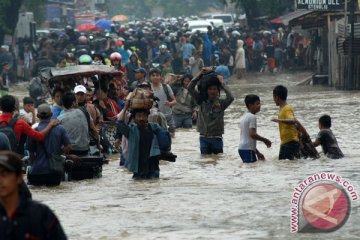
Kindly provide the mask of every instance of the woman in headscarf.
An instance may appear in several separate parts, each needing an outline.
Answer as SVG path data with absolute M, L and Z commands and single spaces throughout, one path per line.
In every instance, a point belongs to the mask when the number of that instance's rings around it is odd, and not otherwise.
M 236 54 L 235 60 L 235 64 L 236 70 L 237 78 L 240 79 L 242 78 L 245 72 L 246 67 L 245 56 L 245 51 L 243 47 L 244 43 L 242 40 L 238 40 L 237 42 L 238 48 Z

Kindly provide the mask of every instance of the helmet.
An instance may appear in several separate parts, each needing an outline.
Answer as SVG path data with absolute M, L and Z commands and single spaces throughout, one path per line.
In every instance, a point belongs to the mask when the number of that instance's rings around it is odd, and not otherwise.
M 90 56 L 86 54 L 82 55 L 79 57 L 79 64 L 82 65 L 89 65 L 91 64 L 93 60 L 92 60 L 91 56 Z
M 119 60 L 119 62 L 122 58 L 121 54 L 117 52 L 113 52 L 110 56 L 110 58 L 113 62 L 115 60 Z
M 85 36 L 80 36 L 78 40 L 80 44 L 86 44 L 87 42 L 87 37 Z
M 123 46 L 123 42 L 120 40 L 115 40 L 115 44 L 118 48 L 119 47 Z
M 159 48 L 162 49 L 167 49 L 167 46 L 164 44 L 162 44 L 162 46 L 161 44 Z

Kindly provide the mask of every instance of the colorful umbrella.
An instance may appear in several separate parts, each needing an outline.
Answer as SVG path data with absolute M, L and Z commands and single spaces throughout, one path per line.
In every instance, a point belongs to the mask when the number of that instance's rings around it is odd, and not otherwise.
M 89 31 L 102 31 L 102 29 L 95 26 L 94 24 L 90 23 L 84 23 L 79 25 L 75 28 L 80 32 Z
M 104 30 L 111 30 L 111 26 L 113 23 L 113 22 L 109 20 L 102 18 L 104 19 L 99 19 L 95 24 L 95 26 Z
M 283 22 L 281 18 L 279 16 L 278 18 L 272 19 L 271 22 L 277 24 L 282 24 Z
M 111 20 L 114 22 L 123 22 L 128 21 L 128 17 L 124 15 L 118 15 L 114 16 Z

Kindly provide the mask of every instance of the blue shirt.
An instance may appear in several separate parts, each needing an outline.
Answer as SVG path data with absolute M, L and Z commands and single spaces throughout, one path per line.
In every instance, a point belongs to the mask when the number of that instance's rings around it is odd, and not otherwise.
M 183 45 L 181 48 L 183 56 L 183 59 L 187 59 L 186 58 L 188 59 L 193 56 L 193 52 L 195 49 L 194 45 L 190 43 L 186 43 L 188 44 Z
M 228 84 L 228 81 L 231 75 L 229 70 L 227 66 L 223 65 L 219 65 L 218 67 L 217 65 L 215 72 L 218 74 L 223 76 L 224 78 L 225 84 Z
M 57 118 L 63 110 L 64 109 L 59 106 L 60 105 L 54 104 L 51 109 L 52 115 L 52 119 L 57 119 Z
M 62 153 L 62 147 L 71 144 L 67 133 L 62 126 L 58 125 L 58 126 L 52 128 L 49 134 L 45 138 L 44 142 L 36 142 L 35 140 L 28 138 L 27 143 L 30 152 L 35 153 L 36 157 L 34 161 L 30 164 L 31 168 L 29 174 L 35 174 L 33 175 L 42 174 L 50 174 L 49 158 L 46 153 L 50 154 L 61 155 Z M 43 121 L 41 121 L 36 129 L 37 131 L 41 131 L 45 129 L 49 123 L 48 119 Z M 44 152 L 44 146 L 47 149 Z

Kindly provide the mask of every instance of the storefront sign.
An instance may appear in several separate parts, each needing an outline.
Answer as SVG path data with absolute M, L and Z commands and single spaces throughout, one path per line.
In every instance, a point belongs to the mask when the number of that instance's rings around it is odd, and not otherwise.
M 302 9 L 318 11 L 329 11 L 344 10 L 344 0 L 297 0 L 297 9 Z

